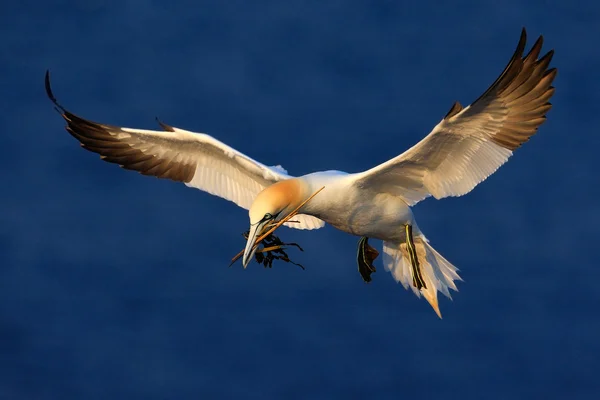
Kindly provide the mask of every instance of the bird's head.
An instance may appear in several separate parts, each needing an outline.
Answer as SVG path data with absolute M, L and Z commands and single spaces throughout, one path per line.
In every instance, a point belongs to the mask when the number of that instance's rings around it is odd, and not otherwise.
M 242 261 L 244 269 L 252 258 L 256 250 L 253 250 L 254 245 L 266 226 L 276 222 L 284 218 L 296 208 L 303 201 L 305 192 L 303 182 L 298 179 L 290 179 L 273 184 L 258 194 L 251 206 L 249 210 L 250 226 L 249 234 Z

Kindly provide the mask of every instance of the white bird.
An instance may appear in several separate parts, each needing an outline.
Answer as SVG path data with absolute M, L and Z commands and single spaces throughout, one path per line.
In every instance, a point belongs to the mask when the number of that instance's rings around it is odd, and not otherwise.
M 406 289 L 410 287 L 417 296 L 423 295 L 441 319 L 437 296 L 438 291 L 451 298 L 449 289 L 457 291 L 458 270 L 432 247 L 419 228 L 410 207 L 429 196 L 440 198 L 465 195 L 508 160 L 513 151 L 529 139 L 544 121 L 554 90 L 552 83 L 556 75 L 556 68 L 548 69 L 554 51 L 539 58 L 543 40 L 541 35 L 528 54 L 524 56 L 526 33 L 523 29 L 516 51 L 500 76 L 475 102 L 464 108 L 457 102 L 425 138 L 404 153 L 374 168 L 358 173 L 335 171 L 317 172 L 298 177 L 291 176 L 280 166 L 269 167 L 243 154 L 210 136 L 161 124 L 164 131 L 145 130 L 113 126 L 94 122 L 76 116 L 59 105 L 51 91 L 48 72 L 46 76 L 46 91 L 67 123 L 66 129 L 86 149 L 99 154 L 104 160 L 144 174 L 178 181 L 231 201 L 249 211 L 250 231 L 243 257 L 243 266 L 247 266 L 254 254 L 253 246 L 265 226 L 285 217 L 317 190 L 324 187 L 322 191 L 302 207 L 295 219 L 299 223 L 287 223 L 291 228 L 316 229 L 327 223 L 342 231 L 365 238 L 375 238 L 383 241 L 383 265 Z

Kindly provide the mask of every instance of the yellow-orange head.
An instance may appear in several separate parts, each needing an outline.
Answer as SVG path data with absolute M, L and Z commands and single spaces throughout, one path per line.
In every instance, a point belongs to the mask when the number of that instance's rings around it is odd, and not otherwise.
M 268 220 L 270 216 L 276 219 L 280 219 L 284 217 L 296 207 L 305 199 L 306 193 L 305 186 L 301 180 L 295 178 L 278 182 L 268 187 L 258 194 L 251 206 L 249 210 L 250 224 L 255 224 L 267 217 Z

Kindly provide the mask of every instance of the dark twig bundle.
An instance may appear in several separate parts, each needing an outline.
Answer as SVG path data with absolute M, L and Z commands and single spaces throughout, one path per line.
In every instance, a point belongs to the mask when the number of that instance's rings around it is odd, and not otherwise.
M 263 264 L 265 268 L 272 268 L 272 264 L 274 260 L 281 260 L 298 266 L 303 269 L 305 269 L 301 264 L 291 261 L 284 249 L 287 246 L 292 246 L 296 247 L 301 251 L 305 251 L 296 243 L 284 243 L 275 235 L 272 233 L 264 238 L 260 244 L 255 254 L 255 259 L 259 264 Z M 248 239 L 249 231 L 246 231 L 243 235 L 246 240 Z

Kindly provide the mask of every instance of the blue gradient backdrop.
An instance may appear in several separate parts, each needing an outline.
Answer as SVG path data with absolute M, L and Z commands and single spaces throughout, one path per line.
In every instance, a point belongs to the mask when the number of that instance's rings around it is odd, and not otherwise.
M 600 220 L 598 155 L 600 2 L 494 1 L 467 2 L 333 1 L 5 1 L 0 8 L 1 177 L 0 238 L 0 399 L 181 399 L 244 398 L 314 399 L 337 398 L 461 398 L 466 399 L 599 398 L 600 274 L 597 254 Z M 286 240 L 300 242 L 307 252 L 292 255 L 308 269 L 278 263 L 271 271 L 258 266 L 227 268 L 229 258 L 241 248 L 248 215 L 233 204 L 179 184 L 124 171 L 79 148 L 44 95 L 43 74 L 50 67 L 57 96 L 72 111 L 90 119 L 132 127 L 155 128 L 155 115 L 172 125 L 208 133 L 268 165 L 281 164 L 294 175 L 327 169 L 361 171 L 395 156 L 424 137 L 456 100 L 468 105 L 496 78 L 513 52 L 522 26 L 527 26 L 531 42 L 544 33 L 547 50 L 555 48 L 556 92 L 546 125 L 502 169 L 466 197 L 420 203 L 414 210 L 420 225 L 436 248 L 460 268 L 465 281 L 453 301 L 441 300 L 444 319 L 439 321 L 426 302 L 401 288 L 381 266 L 370 285 L 363 284 L 354 264 L 357 239 L 329 227 L 315 232 L 281 231 Z

